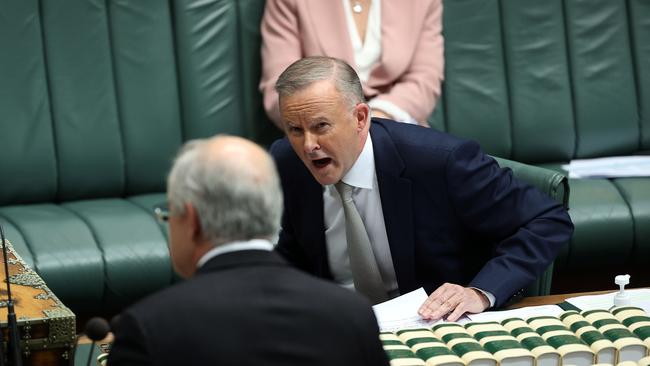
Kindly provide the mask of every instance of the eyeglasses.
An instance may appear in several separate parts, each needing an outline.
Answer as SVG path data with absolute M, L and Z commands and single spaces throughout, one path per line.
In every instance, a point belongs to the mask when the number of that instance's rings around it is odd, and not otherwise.
M 169 213 L 169 207 L 167 202 L 163 202 L 165 203 L 161 203 L 154 206 L 154 214 L 158 222 L 162 224 L 166 224 L 169 219 L 170 214 Z

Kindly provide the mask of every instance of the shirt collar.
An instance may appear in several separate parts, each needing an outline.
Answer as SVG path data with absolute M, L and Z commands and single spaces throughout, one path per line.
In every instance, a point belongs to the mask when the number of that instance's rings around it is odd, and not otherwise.
M 362 151 L 352 167 L 342 179 L 343 182 L 354 187 L 368 189 L 372 189 L 374 186 L 375 167 L 374 160 L 374 153 L 372 140 L 369 132 Z
M 232 252 L 246 250 L 262 250 L 273 251 L 274 246 L 270 241 L 263 239 L 255 239 L 247 241 L 236 241 L 216 246 L 204 254 L 197 263 L 197 268 L 201 267 L 211 259 L 219 255 Z

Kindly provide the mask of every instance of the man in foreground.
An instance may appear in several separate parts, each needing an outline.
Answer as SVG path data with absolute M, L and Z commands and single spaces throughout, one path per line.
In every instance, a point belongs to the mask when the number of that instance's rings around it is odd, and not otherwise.
M 420 309 L 419 314 L 428 320 L 446 317 L 453 322 L 466 312 L 477 313 L 493 306 L 499 307 L 543 272 L 570 238 L 573 226 L 564 208 L 535 188 L 516 180 L 509 170 L 501 169 L 493 159 L 485 155 L 476 143 L 422 127 L 406 125 L 383 119 L 370 119 L 370 110 L 364 99 L 359 79 L 353 69 L 342 61 L 325 57 L 309 57 L 295 62 L 282 73 L 276 85 L 286 137 L 274 143 L 271 150 L 279 169 L 285 196 L 285 213 L 277 250 L 298 267 L 361 292 L 375 304 L 423 286 L 430 295 Z
M 181 151 L 174 164 L 168 180 L 170 253 L 175 270 L 188 280 L 153 295 L 128 309 L 121 315 L 115 334 L 115 342 L 109 357 L 109 365 L 340 365 L 387 365 L 387 359 L 379 341 L 376 320 L 366 300 L 335 285 L 312 277 L 294 269 L 274 252 L 269 240 L 278 232 L 282 208 L 282 194 L 275 166 L 269 155 L 258 146 L 241 138 L 221 136 L 206 140 L 190 141 Z

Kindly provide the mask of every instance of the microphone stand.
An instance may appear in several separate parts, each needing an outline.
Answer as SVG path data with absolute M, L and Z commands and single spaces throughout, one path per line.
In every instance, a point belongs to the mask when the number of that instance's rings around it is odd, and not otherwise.
M 90 366 L 96 342 L 100 341 L 105 338 L 110 331 L 110 327 L 108 323 L 105 319 L 98 317 L 91 318 L 86 324 L 84 331 L 87 337 L 92 341 L 90 349 L 88 355 L 86 366 Z
M 8 330 L 8 338 L 7 349 L 10 361 L 12 361 L 12 366 L 22 366 L 22 358 L 21 356 L 19 339 L 20 339 L 14 306 L 11 294 L 8 261 L 7 247 L 2 226 L 0 226 L 0 236 L 2 243 L 7 289 Z
M 0 330 L 0 366 L 5 366 L 5 351 L 4 346 L 3 333 L 1 329 Z

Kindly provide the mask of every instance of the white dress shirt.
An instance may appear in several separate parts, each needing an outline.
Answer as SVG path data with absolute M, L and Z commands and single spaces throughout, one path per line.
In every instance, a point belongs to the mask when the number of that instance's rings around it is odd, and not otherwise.
M 271 251 L 274 249 L 274 245 L 270 241 L 263 239 L 254 239 L 247 241 L 236 241 L 216 246 L 204 254 L 197 263 L 197 269 L 201 267 L 211 259 L 219 255 L 236 251 L 251 250 L 264 250 Z
M 375 170 L 373 147 L 370 135 L 368 135 L 365 145 L 358 159 L 342 180 L 353 187 L 352 197 L 368 234 L 384 285 L 387 292 L 392 297 L 398 294 L 398 287 L 385 227 L 384 219 L 379 190 Z M 340 195 L 333 185 L 325 185 L 323 191 L 325 231 L 329 265 L 333 276 L 336 282 L 348 288 L 353 288 L 354 286 L 350 269 L 345 230 L 345 218 Z
M 350 0 L 342 0 L 345 15 L 354 55 L 354 59 L 356 66 L 356 70 L 362 83 L 366 83 L 372 70 L 380 61 L 382 53 L 381 34 L 381 0 L 372 0 L 370 5 L 365 37 L 362 39 L 356 26 L 350 6 Z M 414 124 L 418 124 L 407 112 L 393 103 L 386 100 L 376 99 L 371 99 L 368 104 L 371 108 L 375 108 L 383 111 L 391 115 L 397 121 Z

